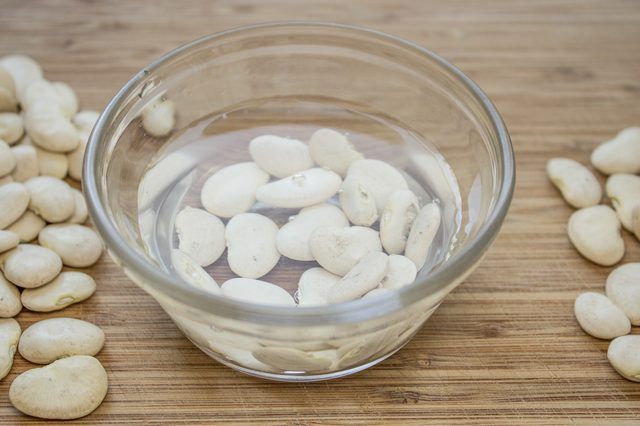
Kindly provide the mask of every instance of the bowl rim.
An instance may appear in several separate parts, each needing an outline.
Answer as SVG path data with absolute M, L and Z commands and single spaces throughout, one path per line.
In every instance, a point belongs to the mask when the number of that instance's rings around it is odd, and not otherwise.
M 83 167 L 83 189 L 92 221 L 120 266 L 129 269 L 145 279 L 144 288 L 148 286 L 187 306 L 196 308 L 209 314 L 263 324 L 286 326 L 328 325 L 359 322 L 389 314 L 437 293 L 454 282 L 463 280 L 482 257 L 497 235 L 509 208 L 515 185 L 515 158 L 508 131 L 497 109 L 478 85 L 456 67 L 433 52 L 413 42 L 376 30 L 353 25 L 316 21 L 295 21 L 268 22 L 237 27 L 201 37 L 172 50 L 139 71 L 123 86 L 109 102 L 94 126 L 87 144 Z M 99 189 L 102 176 L 95 176 L 98 147 L 109 122 L 113 121 L 120 105 L 151 72 L 193 48 L 231 35 L 263 29 L 290 28 L 294 27 L 314 28 L 356 33 L 361 36 L 381 39 L 427 57 L 469 90 L 486 112 L 497 138 L 496 151 L 502 178 L 494 207 L 483 224 L 477 235 L 449 259 L 446 266 L 427 275 L 424 279 L 396 290 L 393 297 L 366 298 L 330 305 L 303 307 L 269 306 L 239 301 L 221 296 L 187 285 L 182 281 L 167 274 L 128 245 L 110 219 L 103 205 Z

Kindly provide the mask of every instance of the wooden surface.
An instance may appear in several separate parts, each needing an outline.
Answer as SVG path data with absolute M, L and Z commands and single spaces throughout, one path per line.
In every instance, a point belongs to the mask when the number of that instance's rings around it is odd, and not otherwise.
M 69 82 L 77 91 L 85 107 L 99 109 L 135 71 L 173 47 L 205 34 L 240 25 L 262 21 L 300 18 L 337 21 L 373 27 L 420 43 L 455 63 L 487 92 L 505 118 L 517 155 L 518 184 L 511 210 L 498 240 L 478 270 L 446 300 L 413 341 L 401 352 L 369 371 L 338 381 L 305 385 L 272 383 L 247 377 L 214 362 L 192 346 L 151 298 L 139 289 L 105 256 L 93 270 L 100 289 L 89 301 L 52 315 L 36 315 L 24 312 L 17 317 L 23 327 L 40 318 L 66 315 L 94 321 L 107 332 L 107 344 L 99 357 L 109 372 L 110 388 L 104 404 L 80 423 L 184 423 L 357 424 L 493 423 L 508 424 L 638 424 L 640 420 L 640 384 L 621 379 L 606 361 L 607 342 L 588 337 L 578 328 L 571 311 L 575 296 L 585 290 L 601 291 L 609 269 L 591 265 L 572 249 L 565 235 L 565 224 L 572 210 L 564 204 L 544 175 L 544 165 L 549 157 L 563 155 L 587 162 L 591 148 L 623 127 L 640 124 L 640 1 L 612 1 L 472 1 L 292 1 L 160 1 L 0 0 L 0 55 L 19 51 L 33 56 L 43 64 L 49 79 Z M 17 355 L 12 373 L 0 383 L 0 425 L 34 421 L 13 410 L 6 395 L 10 382 L 30 365 Z M 624 261 L 640 261 L 640 244 L 625 234 L 628 250 Z

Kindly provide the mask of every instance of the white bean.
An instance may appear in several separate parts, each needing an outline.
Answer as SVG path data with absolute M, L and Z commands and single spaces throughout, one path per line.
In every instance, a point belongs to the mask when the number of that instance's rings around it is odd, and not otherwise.
M 202 188 L 201 195 L 201 202 L 205 209 L 218 217 L 229 218 L 238 214 L 246 212 L 252 207 L 256 199 L 255 195 L 257 188 L 266 183 L 269 179 L 269 175 L 252 162 L 247 162 L 243 163 L 238 163 L 221 169 L 208 178 Z
M 628 334 L 631 328 L 631 324 L 623 311 L 604 295 L 592 292 L 586 292 L 577 297 L 574 304 L 574 312 L 577 320 L 584 331 L 593 336 L 602 339 L 609 339 Z
M 18 235 L 21 243 L 29 242 L 35 239 L 38 235 L 41 229 L 46 226 L 46 222 L 30 210 L 26 210 L 19 218 L 8 227 L 5 229 Z
M 79 135 L 80 141 L 77 147 L 73 150 L 67 153 L 68 169 L 68 175 L 75 180 L 80 181 L 82 176 L 82 171 L 84 156 L 89 135 L 86 131 L 80 130 Z
M 8 112 L 0 113 L 0 139 L 4 140 L 10 145 L 12 145 L 19 141 L 24 132 L 24 125 L 22 117 L 16 113 Z
M 271 175 L 280 178 L 284 178 L 313 167 L 314 163 L 309 153 L 309 149 L 307 145 L 299 140 L 286 138 L 272 135 L 264 135 L 254 138 L 249 145 L 249 152 L 254 162 L 262 169 Z
M 27 205 L 28 207 L 30 197 L 29 192 L 23 184 L 11 182 L 0 187 L 0 229 L 4 229 L 17 220 L 25 212 Z
M 59 105 L 67 117 L 73 117 L 77 111 L 78 107 L 78 100 L 76 95 L 72 88 L 63 82 L 53 82 L 43 79 L 39 79 L 30 83 L 20 95 L 20 102 L 23 109 L 28 111 L 37 101 L 44 101 Z
M 592 152 L 591 159 L 592 164 L 602 173 L 608 175 L 616 173 L 628 173 L 635 174 L 640 173 L 640 127 L 630 127 L 619 132 L 613 139 L 603 142 Z
M 362 154 L 357 151 L 354 148 L 344 135 L 333 130 L 329 129 L 318 129 L 311 137 L 309 141 L 309 148 L 312 159 L 319 165 L 335 172 L 344 177 L 347 173 L 349 167 L 353 162 L 363 158 Z
M 37 147 L 36 150 L 40 175 L 47 176 L 51 176 L 60 179 L 64 179 L 67 175 L 69 164 L 67 154 L 51 152 Z
M 278 232 L 278 227 L 272 220 L 262 215 L 253 213 L 243 213 L 233 217 L 227 224 L 225 235 L 228 250 L 227 258 L 230 269 L 238 275 L 244 278 L 258 278 L 268 273 L 279 261 L 280 255 L 276 246 L 276 236 Z
M 331 171 L 320 168 L 311 168 L 280 180 L 262 185 L 256 191 L 256 199 L 261 202 L 277 207 L 290 208 L 300 208 L 309 206 L 323 202 L 336 194 L 340 187 L 342 181 L 339 175 Z
M 39 176 L 32 178 L 25 182 L 25 185 L 29 191 L 30 195 L 29 209 L 33 211 L 47 222 L 51 223 L 62 222 L 68 219 L 73 215 L 75 207 L 74 197 L 70 186 L 64 181 L 48 176 Z
M 28 370 L 21 374 L 12 382 L 9 392 L 10 401 L 15 408 L 28 415 L 41 418 L 65 420 L 79 418 L 87 415 L 93 411 L 99 406 L 106 395 L 108 387 L 108 380 L 106 372 L 98 360 L 89 356 L 79 355 L 58 360 L 47 366 Z
M 383 161 L 372 159 L 363 159 L 353 162 L 349 167 L 347 176 L 353 176 L 359 180 L 371 193 L 376 201 L 376 205 L 379 212 L 383 211 L 390 195 L 394 192 L 401 189 L 408 189 L 408 185 L 402 174 L 394 167 Z
M 299 350 L 294 348 L 282 347 L 265 347 L 253 351 L 252 354 L 257 360 L 273 367 L 279 370 L 288 371 L 299 371 L 303 372 L 320 371 L 328 369 L 334 362 L 331 358 Z
M 14 156 L 10 147 L 4 140 L 0 139 L 0 176 L 5 176 L 12 172 L 16 165 L 16 160 Z
M 189 255 L 179 250 L 175 249 L 171 251 L 171 257 L 173 268 L 182 279 L 187 283 L 193 286 L 214 294 L 221 294 L 220 288 L 216 281 L 194 260 Z
M 15 93 L 15 87 L 13 79 L 6 69 L 0 63 L 0 112 L 16 112 L 18 108 L 18 102 Z
M 613 206 L 617 213 L 624 228 L 633 232 L 633 223 L 632 212 L 633 208 L 640 204 L 640 176 L 628 174 L 613 174 L 607 179 L 606 186 L 606 192 L 611 201 Z
M 38 63 L 30 57 L 24 55 L 14 54 L 0 58 L 0 64 L 11 76 L 15 85 L 15 92 L 19 95 L 31 82 L 42 78 L 42 70 Z
M 364 256 L 358 262 L 339 282 L 332 286 L 328 293 L 328 303 L 339 303 L 354 300 L 364 295 L 378 286 L 387 273 L 388 269 L 388 256 L 380 252 L 370 252 Z
M 295 301 L 287 291 L 274 284 L 259 280 L 243 278 L 235 278 L 229 280 L 222 284 L 221 288 L 222 292 L 226 297 L 250 303 L 269 305 L 295 306 Z
M 99 258 L 103 249 L 101 240 L 95 231 L 88 227 L 82 225 L 72 224 L 60 224 L 56 225 L 48 225 L 40 231 L 38 238 L 39 244 L 52 250 L 60 256 L 64 265 L 74 267 L 87 267 L 93 265 Z
M 602 197 L 602 189 L 598 181 L 591 171 L 577 161 L 566 158 L 552 158 L 547 164 L 547 173 L 551 181 L 560 191 L 567 203 L 576 208 L 580 208 L 587 207 L 599 204 Z
M 87 132 L 91 132 L 97 121 L 99 117 L 100 113 L 96 111 L 90 110 L 82 110 L 75 115 L 73 119 L 73 123 L 79 130 Z
M 17 347 L 21 332 L 21 328 L 16 320 L 12 318 L 8 318 L 6 319 L 0 319 L 0 380 L 8 374 L 13 364 L 14 357 Z
M 416 266 L 418 271 L 424 266 L 433 240 L 440 226 L 441 220 L 441 214 L 438 206 L 433 202 L 424 206 L 420 211 L 414 221 L 406 243 L 405 256 L 412 260 Z
M 383 287 L 377 287 L 379 288 L 375 288 L 364 295 L 363 298 L 377 297 L 377 296 L 385 294 L 388 294 L 391 290 L 388 289 Z
M 320 267 L 316 267 L 306 270 L 301 276 L 298 283 L 298 290 L 297 294 L 299 306 L 315 306 L 328 304 L 328 292 L 331 287 L 340 281 L 341 277 L 333 274 Z
M 169 100 L 164 100 L 160 97 L 159 97 L 146 106 L 142 114 L 142 120 L 143 128 L 150 134 L 155 137 L 165 137 L 175 128 L 175 116 L 176 115 L 175 106 L 173 102 Z
M 0 318 L 10 318 L 16 316 L 22 309 L 22 305 L 20 299 L 20 293 L 17 287 L 5 279 L 3 275 L 0 272 Z
M 175 222 L 175 227 L 179 240 L 179 249 L 188 255 L 202 266 L 207 266 L 215 262 L 222 254 L 225 248 L 225 226 L 219 218 L 204 210 L 190 207 L 186 207 L 177 214 Z
M 8 230 L 0 230 L 0 253 L 7 251 L 15 247 L 19 244 L 20 240 L 19 236 L 15 233 Z
M 615 338 L 610 344 L 607 353 L 608 360 L 615 370 L 623 377 L 631 381 L 640 382 L 640 335 L 626 335 Z
M 621 223 L 614 210 L 604 205 L 599 205 L 578 210 L 571 215 L 568 225 L 568 235 L 571 242 L 581 255 L 595 263 L 606 266 L 610 266 L 621 260 L 625 252 L 624 241 L 620 234 Z
M 310 235 L 320 226 L 346 227 L 350 224 L 347 219 L 340 209 L 330 204 L 318 204 L 304 208 L 291 220 L 279 230 L 276 239 L 277 249 L 282 255 L 295 260 L 304 261 L 312 261 L 314 259 L 310 246 Z
M 384 278 L 381 283 L 382 287 L 391 290 L 397 289 L 413 283 L 417 274 L 417 269 L 413 261 L 406 257 L 405 256 L 393 254 L 389 256 L 389 263 L 387 275 Z
M 392 254 L 400 254 L 404 251 L 410 231 L 420 209 L 417 197 L 415 196 L 413 192 L 407 189 L 395 191 L 390 195 L 380 219 L 380 238 L 383 246 L 387 253 Z
M 606 282 L 606 291 L 607 297 L 621 309 L 629 318 L 632 325 L 640 325 L 640 263 L 628 263 L 613 270 L 609 275 Z
M 323 267 L 330 272 L 342 276 L 346 275 L 368 252 L 381 252 L 382 248 L 377 231 L 364 227 L 355 226 L 351 227 L 323 227 L 317 228 L 311 235 L 310 240 L 310 246 L 314 259 Z
M 20 339 L 18 350 L 25 359 L 31 362 L 41 364 L 47 364 L 61 358 L 77 355 L 95 355 L 102 349 L 105 339 L 104 332 L 97 326 L 89 322 L 71 318 L 60 317 L 47 319 L 36 322 L 24 330 Z
M 64 111 L 58 104 L 45 101 L 36 101 L 30 108 L 26 110 L 25 121 L 25 125 L 28 133 L 34 144 L 49 151 L 56 152 L 70 152 L 77 148 L 80 143 L 80 137 L 78 131 Z
M 49 312 L 63 309 L 73 304 L 81 302 L 89 298 L 96 291 L 96 284 L 93 278 L 87 274 L 81 272 L 71 271 L 62 272 L 52 281 L 35 289 L 26 289 L 22 292 L 21 297 L 22 305 L 31 311 L 42 312 Z
M 370 226 L 378 220 L 378 210 L 376 205 L 376 201 L 371 192 L 364 183 L 361 182 L 357 176 L 347 176 L 342 185 L 340 190 L 339 197 L 341 207 L 353 225 Z
M 24 182 L 30 179 L 30 178 L 38 176 L 39 172 L 39 167 L 37 153 L 36 149 L 32 146 L 26 145 L 19 145 L 11 148 L 11 151 L 16 161 L 15 167 L 11 174 L 12 177 L 15 182 Z
M 77 224 L 81 224 L 85 223 L 88 217 L 88 211 L 86 203 L 82 193 L 73 187 L 72 190 L 74 201 L 74 212 L 72 216 L 67 220 L 67 223 Z
M 23 288 L 35 288 L 43 285 L 55 278 L 60 272 L 62 268 L 62 262 L 59 256 L 53 251 L 46 248 L 31 244 L 21 244 L 5 254 L 2 261 L 2 267 L 5 277 L 13 283 Z

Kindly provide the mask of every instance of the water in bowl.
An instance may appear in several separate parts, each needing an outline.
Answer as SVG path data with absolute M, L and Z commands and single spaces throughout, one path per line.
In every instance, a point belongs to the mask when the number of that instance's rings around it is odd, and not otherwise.
M 147 251 L 167 272 L 174 274 L 169 252 L 179 244 L 174 228 L 175 215 L 186 206 L 201 208 L 200 191 L 206 179 L 216 171 L 232 164 L 251 160 L 247 145 L 256 136 L 270 134 L 307 141 L 313 132 L 321 128 L 331 128 L 346 135 L 357 150 L 366 157 L 386 161 L 402 172 L 422 205 L 434 200 L 441 206 L 442 223 L 431 247 L 428 258 L 419 276 L 429 273 L 448 257 L 456 243 L 455 236 L 461 222 L 461 207 L 460 194 L 455 177 L 442 155 L 427 141 L 423 140 L 415 133 L 384 115 L 332 100 L 316 99 L 269 99 L 238 106 L 222 113 L 211 114 L 173 134 L 146 171 L 139 189 L 139 217 L 140 235 Z M 314 262 L 303 262 L 281 257 L 277 265 L 267 274 L 259 279 L 281 286 L 295 296 L 299 277 L 305 270 L 318 265 Z M 281 226 L 294 217 L 298 210 L 273 207 L 257 202 L 250 211 L 265 215 Z M 204 269 L 220 284 L 228 279 L 238 277 L 227 267 L 226 252 L 216 262 Z M 337 195 L 326 201 L 339 206 Z M 377 221 L 373 228 L 378 229 Z

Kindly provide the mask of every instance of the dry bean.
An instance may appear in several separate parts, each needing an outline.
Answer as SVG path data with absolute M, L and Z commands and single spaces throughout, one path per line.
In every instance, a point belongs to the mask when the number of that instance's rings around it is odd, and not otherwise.
M 5 176 L 12 172 L 16 165 L 16 160 L 14 156 L 10 147 L 4 140 L 0 139 L 0 176 Z
M 284 178 L 314 167 L 314 163 L 310 156 L 308 146 L 304 143 L 298 140 L 271 135 L 265 135 L 254 138 L 249 145 L 249 152 L 253 160 L 261 169 L 278 178 Z
M 75 224 L 82 224 L 86 222 L 88 215 L 88 211 L 86 203 L 82 193 L 73 187 L 72 190 L 74 201 L 74 212 L 72 216 L 67 220 L 68 223 Z
M 16 316 L 22 309 L 22 305 L 20 299 L 20 293 L 17 287 L 5 279 L 2 273 L 0 273 L 0 318 L 10 318 Z
M 90 228 L 82 225 L 72 224 L 59 224 L 57 225 L 48 225 L 40 231 L 38 238 L 39 244 L 52 250 L 60 256 L 64 265 L 74 267 L 87 267 L 93 265 L 99 258 L 102 252 L 102 244 L 100 239 L 96 232 Z
M 581 164 L 574 160 L 566 158 L 553 158 L 547 164 L 547 173 L 551 181 L 560 191 L 567 203 L 576 208 L 580 208 L 598 205 L 602 197 L 602 189 L 598 181 L 591 171 Z
M 339 303 L 354 300 L 364 295 L 378 286 L 387 273 L 388 269 L 388 256 L 380 252 L 371 252 L 362 257 L 354 267 L 337 283 L 328 291 L 328 303 Z
M 229 280 L 222 284 L 221 289 L 223 294 L 228 297 L 234 299 L 250 303 L 269 305 L 296 306 L 295 301 L 287 291 L 276 285 L 264 281 L 244 278 L 235 278 Z
M 310 246 L 314 259 L 323 267 L 330 272 L 342 276 L 346 275 L 368 252 L 382 252 L 382 246 L 377 231 L 364 227 L 355 226 L 351 227 L 323 227 L 317 228 L 311 235 L 310 240 Z
M 640 127 L 630 127 L 619 132 L 616 137 L 608 141 L 603 142 L 592 152 L 591 159 L 592 164 L 600 171 L 607 175 L 618 173 L 628 173 L 635 174 L 640 173 Z
M 321 203 L 330 198 L 338 192 L 342 181 L 339 175 L 331 171 L 320 168 L 312 168 L 274 182 L 265 184 L 257 188 L 256 193 L 256 200 L 272 206 L 287 208 L 301 208 Z
M 610 273 L 606 282 L 606 291 L 607 297 L 621 309 L 628 317 L 632 325 L 640 325 L 640 263 L 628 263 L 617 268 Z
M 310 248 L 310 236 L 319 226 L 346 227 L 350 224 L 347 219 L 340 209 L 330 204 L 319 204 L 304 208 L 291 220 L 279 230 L 276 239 L 277 249 L 282 255 L 295 260 L 304 261 L 312 261 L 314 258 Z
M 389 256 L 389 262 L 388 271 L 381 284 L 385 288 L 391 290 L 400 288 L 410 284 L 415 280 L 417 273 L 416 265 L 407 257 L 400 255 L 392 255 Z
M 640 382 L 640 335 L 628 335 L 615 338 L 610 344 L 607 353 L 608 360 L 613 367 L 620 375 L 629 380 L 636 382 Z
M 417 198 L 411 190 L 398 190 L 391 194 L 381 216 L 380 225 L 380 238 L 383 246 L 387 253 L 392 254 L 402 254 L 407 243 L 407 239 L 420 209 Z
M 24 288 L 35 288 L 43 285 L 55 278 L 60 272 L 62 268 L 62 262 L 59 256 L 54 252 L 46 248 L 31 244 L 20 244 L 15 248 L 3 255 L 2 268 L 5 276 L 8 280 L 17 285 Z
M 45 101 L 36 101 L 30 108 L 26 110 L 25 121 L 26 129 L 34 144 L 41 148 L 54 152 L 67 152 L 72 151 L 77 148 L 80 143 L 80 137 L 77 130 L 63 109 L 58 104 Z
M 99 117 L 100 113 L 96 111 L 90 110 L 81 110 L 74 116 L 73 121 L 74 125 L 80 130 L 86 132 L 91 132 L 93 128 Z
M 92 356 L 98 353 L 103 347 L 105 338 L 104 332 L 98 327 L 92 323 L 72 318 L 59 317 L 39 321 L 24 330 L 20 339 L 18 350 L 25 359 L 31 362 L 41 364 L 47 364 L 61 358 L 77 355 L 88 355 Z
M 30 197 L 27 189 L 22 183 L 8 183 L 0 187 L 0 229 L 4 229 L 17 220 L 25 212 L 27 205 L 28 207 Z
M 433 202 L 424 206 L 420 211 L 414 221 L 406 243 L 405 256 L 412 260 L 416 266 L 418 271 L 424 266 L 433 240 L 440 226 L 441 218 L 441 214 L 438 206 Z
M 65 420 L 79 418 L 87 415 L 93 411 L 99 406 L 106 395 L 108 387 L 108 380 L 106 372 L 98 360 L 92 357 L 80 355 L 58 360 L 47 366 L 28 370 L 18 376 L 11 385 L 9 392 L 10 401 L 16 409 L 28 415 L 41 418 Z
M 228 218 L 247 211 L 252 207 L 256 200 L 255 195 L 257 188 L 266 183 L 269 179 L 269 175 L 263 171 L 254 162 L 246 162 L 228 166 L 218 171 L 208 178 L 202 188 L 201 197 L 202 204 L 207 211 L 219 217 Z
M 311 137 L 309 141 L 309 148 L 312 159 L 319 165 L 335 172 L 344 177 L 347 173 L 349 167 L 353 162 L 363 158 L 362 154 L 357 151 L 351 144 L 344 135 L 333 130 L 329 129 L 318 129 Z
M 571 215 L 568 225 L 568 236 L 575 248 L 586 258 L 597 264 L 608 266 L 615 264 L 624 256 L 625 249 L 624 242 L 620 234 L 620 221 L 614 210 L 607 206 L 599 205 L 578 210 Z
M 12 318 L 5 319 L 0 319 L 0 380 L 8 374 L 13 364 L 14 357 L 17 347 L 21 332 L 18 322 Z
M 341 187 L 339 197 L 341 208 L 349 219 L 354 225 L 371 226 L 378 218 L 378 210 L 376 205 L 376 201 L 371 192 L 364 183 L 361 182 L 357 176 L 347 176 Z
M 271 366 L 279 370 L 288 371 L 299 371 L 303 372 L 320 371 L 326 370 L 333 364 L 333 360 L 327 356 L 322 356 L 292 348 L 284 347 L 264 347 L 256 350 L 252 352 L 253 356 L 259 361 Z
M 307 270 L 302 274 L 299 280 L 298 285 L 297 297 L 299 306 L 315 306 L 328 304 L 328 292 L 331 287 L 340 281 L 341 277 L 333 274 L 320 267 L 315 267 Z
M 584 331 L 593 336 L 602 339 L 609 339 L 628 334 L 631 328 L 629 320 L 625 315 L 623 311 L 604 295 L 592 292 L 586 292 L 577 297 L 574 304 L 574 312 L 577 320 Z
M 47 222 L 51 223 L 62 222 L 68 219 L 73 215 L 75 207 L 74 197 L 70 186 L 64 181 L 48 176 L 38 176 L 28 180 L 24 183 L 30 193 L 29 209 L 33 211 Z
M 614 174 L 607 179 L 606 186 L 606 192 L 611 201 L 613 206 L 617 213 L 624 228 L 633 232 L 633 224 L 632 211 L 640 202 L 640 176 L 628 174 Z
M 228 222 L 225 233 L 225 237 L 228 250 L 227 258 L 230 269 L 238 275 L 244 278 L 258 278 L 268 273 L 279 261 L 280 255 L 276 246 L 276 236 L 278 232 L 278 227 L 272 220 L 262 215 L 254 213 L 243 213 L 235 216 Z
M 15 87 L 15 93 L 19 95 L 31 82 L 41 79 L 43 74 L 41 68 L 37 62 L 31 58 L 25 55 L 13 54 L 0 58 L 0 64 L 12 77 Z
M 72 88 L 63 82 L 50 82 L 44 79 L 39 79 L 30 83 L 20 95 L 20 102 L 23 109 L 28 110 L 39 101 L 44 101 L 58 105 L 67 117 L 73 117 L 77 111 L 78 107 L 78 100 L 76 95 Z
M 147 105 L 142 114 L 142 121 L 143 127 L 150 135 L 157 137 L 165 137 L 172 131 L 175 126 L 175 104 L 171 101 L 159 97 Z
M 364 159 L 353 162 L 349 167 L 347 176 L 353 176 L 359 180 L 371 193 L 376 201 L 376 205 L 379 212 L 383 211 L 391 194 L 397 190 L 408 189 L 408 185 L 404 177 L 396 168 L 385 162 L 373 159 Z
M 175 222 L 175 227 L 179 240 L 179 249 L 188 255 L 202 266 L 207 266 L 215 262 L 222 254 L 225 248 L 225 227 L 221 220 L 215 216 L 204 210 L 190 207 L 186 207 L 177 214 Z
M 15 182 L 24 182 L 30 179 L 30 178 L 38 176 L 39 172 L 39 167 L 36 149 L 32 146 L 26 145 L 19 145 L 11 148 L 11 151 L 16 161 L 15 167 L 11 174 L 12 177 Z
M 75 180 L 80 181 L 82 174 L 83 161 L 89 134 L 81 130 L 79 134 L 80 141 L 77 147 L 73 150 L 67 153 L 68 169 L 68 175 Z
M 12 145 L 19 141 L 24 132 L 24 125 L 22 117 L 15 113 L 5 112 L 0 114 L 0 138 L 10 145 Z
M 20 240 L 19 236 L 15 233 L 8 230 L 0 230 L 0 253 L 7 251 L 15 247 L 19 244 Z
M 217 283 L 199 264 L 185 253 L 174 248 L 171 253 L 172 264 L 174 269 L 177 273 L 184 281 L 193 286 L 214 294 L 220 294 L 221 292 Z
M 47 176 L 51 176 L 59 179 L 63 179 L 66 177 L 69 165 L 67 155 L 63 153 L 50 152 L 46 150 L 36 147 L 36 151 L 40 175 Z
M 35 289 L 26 289 L 22 292 L 21 297 L 22 305 L 31 311 L 42 312 L 47 312 L 64 309 L 72 304 L 78 303 L 87 299 L 95 292 L 96 284 L 93 278 L 87 274 L 81 272 L 71 271 L 62 272 L 52 281 L 42 286 Z
M 12 223 L 6 230 L 10 231 L 18 235 L 21 243 L 29 242 L 35 239 L 38 235 L 41 229 L 43 229 L 46 225 L 45 221 L 30 210 L 26 210 L 19 219 Z

